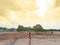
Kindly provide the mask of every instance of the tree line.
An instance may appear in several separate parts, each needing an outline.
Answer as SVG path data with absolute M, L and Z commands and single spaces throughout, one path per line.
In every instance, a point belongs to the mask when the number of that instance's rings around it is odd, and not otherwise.
M 15 29 L 16 28 L 9 28 L 9 29 L 5 27 L 0 27 L 0 32 L 13 32 L 16 31 L 14 32 L 25 31 L 30 31 L 28 30 L 39 32 L 39 31 L 42 32 L 46 32 L 51 31 L 52 34 L 54 30 L 55 31 L 60 31 L 60 29 L 45 29 L 39 24 L 34 25 L 36 26 L 30 27 L 25 27 L 21 25 L 17 25 L 19 26 Z
M 32 27 L 34 28 L 29 27 L 25 27 L 21 25 L 18 25 L 17 31 L 30 31 L 28 30 L 34 31 L 38 31 L 43 30 L 43 27 L 39 24 L 36 25 Z

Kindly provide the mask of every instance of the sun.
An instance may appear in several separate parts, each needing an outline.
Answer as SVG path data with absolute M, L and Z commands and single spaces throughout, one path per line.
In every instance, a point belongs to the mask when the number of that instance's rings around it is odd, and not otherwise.
M 45 15 L 50 8 L 52 7 L 53 3 L 54 0 L 36 0 L 36 6 L 40 8 L 36 10 L 36 13 L 41 17 L 45 17 Z
M 36 0 L 36 4 L 39 8 L 38 11 L 35 11 L 39 13 L 38 14 L 42 17 L 44 17 L 47 5 L 46 0 Z

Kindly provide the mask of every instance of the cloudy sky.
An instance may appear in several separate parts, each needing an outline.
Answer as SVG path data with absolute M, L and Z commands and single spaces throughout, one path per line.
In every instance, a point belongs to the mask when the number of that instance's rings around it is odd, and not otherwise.
M 60 0 L 0 0 L 0 26 L 5 27 L 17 27 L 17 25 L 20 25 L 18 24 L 25 26 L 33 26 L 37 24 L 41 24 L 44 28 L 51 29 L 51 28 L 56 29 L 60 29 Z

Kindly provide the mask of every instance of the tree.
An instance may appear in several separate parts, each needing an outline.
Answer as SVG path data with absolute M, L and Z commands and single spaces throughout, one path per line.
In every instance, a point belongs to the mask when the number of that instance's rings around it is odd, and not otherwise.
M 31 30 L 31 27 L 25 27 L 21 25 L 18 25 L 17 30 L 18 31 L 27 31 Z
M 25 31 L 28 31 L 32 29 L 31 27 L 24 27 Z
M 3 29 L 5 30 L 8 29 L 4 27 Z
M 38 25 L 33 26 L 33 30 L 35 31 L 39 31 L 43 30 L 43 28 L 40 24 L 36 24 Z
M 21 25 L 18 25 L 17 31 L 23 31 L 24 29 L 25 28 Z
M 13 32 L 17 30 L 15 28 L 11 28 L 6 31 L 8 31 Z

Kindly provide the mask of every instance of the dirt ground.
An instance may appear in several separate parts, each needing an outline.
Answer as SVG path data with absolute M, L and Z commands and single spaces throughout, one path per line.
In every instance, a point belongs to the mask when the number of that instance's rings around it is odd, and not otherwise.
M 29 33 L 27 32 L 9 32 L 5 33 L 0 33 L 0 45 L 29 45 Z M 31 45 L 60 45 L 60 34 L 53 34 L 45 33 L 41 33 L 31 32 Z
M 29 36 L 29 32 L 8 32 L 6 33 L 0 33 L 0 40 L 7 39 L 15 39 L 24 38 L 28 38 Z M 39 32 L 31 32 L 31 37 L 34 38 L 49 38 L 47 37 L 52 38 L 60 38 L 60 34 L 53 34 L 41 32 L 37 33 Z
M 54 39 L 55 38 L 50 38 L 46 39 L 48 38 L 43 39 L 37 38 L 32 38 L 31 41 L 31 45 L 60 45 L 60 38 L 56 38 Z M 29 38 L 23 38 L 21 39 L 16 39 L 14 42 L 14 39 L 6 40 L 0 41 L 0 45 L 29 45 Z

